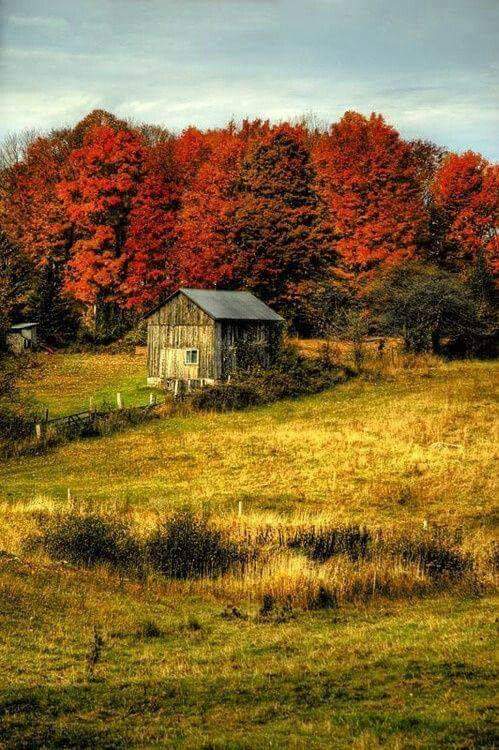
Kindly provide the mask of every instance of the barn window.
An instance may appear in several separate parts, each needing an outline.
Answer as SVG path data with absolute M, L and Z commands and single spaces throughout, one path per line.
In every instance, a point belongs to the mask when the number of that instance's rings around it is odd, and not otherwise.
M 188 365 L 197 365 L 198 363 L 198 349 L 187 349 L 185 352 L 185 364 Z

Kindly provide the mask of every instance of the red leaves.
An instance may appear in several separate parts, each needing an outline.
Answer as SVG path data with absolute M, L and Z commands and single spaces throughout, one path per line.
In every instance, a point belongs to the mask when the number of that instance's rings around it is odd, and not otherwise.
M 444 240 L 450 248 L 451 258 L 454 265 L 459 267 L 465 262 L 471 262 L 482 250 L 495 271 L 499 272 L 499 250 L 496 227 L 499 209 L 499 169 L 497 165 L 491 165 L 479 154 L 468 151 L 461 155 L 449 154 L 436 174 L 432 186 L 432 192 L 436 207 L 443 212 L 446 229 Z
M 148 309 L 164 294 L 173 291 L 177 277 L 177 271 L 173 250 L 177 234 L 177 216 L 181 197 L 179 171 L 174 162 L 173 142 L 159 143 L 150 149 L 144 165 L 145 175 L 131 205 L 127 238 L 124 249 L 125 261 L 125 271 L 121 289 L 127 307 L 141 311 Z
M 132 201 L 137 191 L 143 173 L 144 149 L 141 139 L 131 131 L 115 130 L 109 126 L 95 126 L 86 133 L 83 147 L 71 153 L 67 169 L 67 178 L 59 182 L 58 193 L 63 201 L 67 214 L 74 224 L 76 238 L 68 265 L 66 286 L 76 299 L 87 304 L 94 303 L 99 299 L 107 301 L 118 301 L 123 280 L 124 257 L 123 252 L 128 226 L 128 219 Z
M 395 130 L 386 124 L 381 116 L 373 114 L 369 119 L 357 113 L 347 112 L 339 123 L 332 126 L 328 134 L 319 141 L 314 152 L 322 194 L 329 208 L 330 229 L 338 238 L 336 249 L 346 269 L 354 274 L 369 272 L 380 265 L 410 258 L 417 253 L 418 246 L 427 231 L 426 217 L 409 145 L 403 141 Z
M 211 137 L 210 152 L 191 181 L 183 196 L 183 207 L 180 218 L 177 253 L 181 283 L 185 285 L 198 286 L 228 285 L 233 277 L 233 252 L 231 242 L 232 218 L 237 200 L 236 194 L 243 149 L 242 140 L 231 130 L 219 132 Z
M 38 272 L 49 267 L 65 284 L 65 292 L 86 306 L 105 302 L 143 312 L 178 285 L 248 287 L 272 303 L 297 309 L 311 292 L 334 282 L 342 287 L 387 265 L 422 253 L 456 270 L 473 261 L 481 248 L 497 266 L 498 169 L 476 154 L 449 155 L 439 167 L 441 153 L 431 144 L 407 144 L 379 115 L 364 116 L 350 111 L 325 134 L 286 124 L 275 126 L 257 120 L 206 132 L 190 127 L 176 138 L 163 132 L 153 141 L 105 112 L 94 112 L 71 131 L 61 131 L 31 143 L 22 162 L 6 170 L 1 204 L 1 226 L 34 262 Z

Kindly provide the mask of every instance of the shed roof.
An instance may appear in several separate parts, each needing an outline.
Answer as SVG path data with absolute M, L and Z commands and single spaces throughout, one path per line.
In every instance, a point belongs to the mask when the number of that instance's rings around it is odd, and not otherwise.
M 249 292 L 180 288 L 170 299 L 181 292 L 212 318 L 216 320 L 250 320 L 261 321 L 282 322 L 284 319 L 263 302 Z
M 35 322 L 23 322 L 25 323 L 20 323 L 11 325 L 9 329 L 11 331 L 17 331 L 36 327 L 38 324 Z

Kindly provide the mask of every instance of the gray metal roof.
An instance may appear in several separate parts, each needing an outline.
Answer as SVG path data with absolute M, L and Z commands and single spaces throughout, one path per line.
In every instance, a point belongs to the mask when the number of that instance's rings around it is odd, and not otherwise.
M 282 322 L 283 318 L 275 312 L 267 305 L 252 294 L 247 292 L 195 289 L 183 288 L 178 290 L 186 296 L 211 317 L 217 320 L 254 320 Z
M 21 330 L 36 327 L 38 324 L 35 322 L 26 322 L 24 323 L 20 323 L 11 325 L 9 329 L 10 331 Z

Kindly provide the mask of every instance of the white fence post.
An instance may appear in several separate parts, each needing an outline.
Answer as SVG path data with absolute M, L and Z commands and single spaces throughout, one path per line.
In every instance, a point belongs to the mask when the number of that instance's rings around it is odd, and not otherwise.
M 117 394 L 117 407 L 118 409 L 122 409 L 123 407 L 123 402 L 122 395 L 119 391 Z

